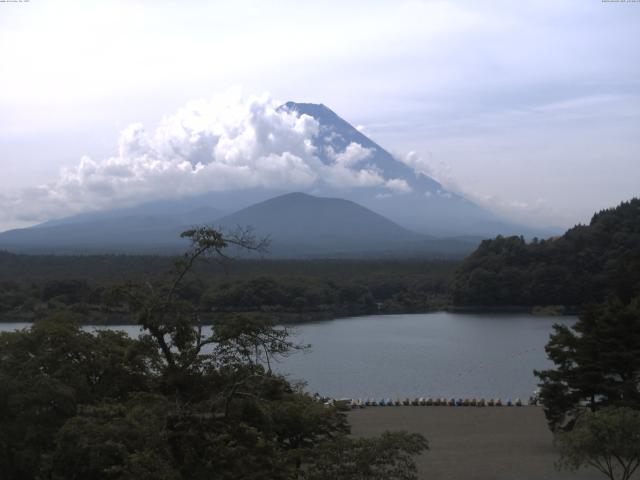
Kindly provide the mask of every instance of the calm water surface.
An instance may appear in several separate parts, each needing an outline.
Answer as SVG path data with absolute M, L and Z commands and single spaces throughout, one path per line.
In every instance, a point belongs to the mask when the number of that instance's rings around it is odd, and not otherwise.
M 457 314 L 438 312 L 436 313 L 356 317 L 301 325 L 294 328 L 294 340 L 302 344 L 311 343 L 311 352 L 298 353 L 279 361 L 275 368 L 293 381 L 305 379 L 308 383 L 307 390 L 337 397 L 392 397 L 419 396 L 528 398 L 537 385 L 532 370 L 545 368 L 550 365 L 543 350 L 554 323 L 572 325 L 577 319 L 573 317 L 551 317 L 520 314 Z M 23 324 L 0 324 L 0 330 L 12 330 L 29 325 Z M 112 327 L 122 329 L 133 335 L 139 334 L 138 326 Z
M 427 314 L 397 315 L 360 317 L 308 324 L 298 327 L 296 337 L 302 343 L 312 343 L 312 352 L 285 359 L 279 366 L 279 370 L 288 374 L 291 380 L 306 378 L 310 390 L 338 397 L 378 397 L 431 396 L 527 398 L 537 386 L 532 371 L 550 366 L 544 350 L 554 323 L 573 324 L 577 318 L 533 316 L 522 314 L 456 314 L 439 312 Z

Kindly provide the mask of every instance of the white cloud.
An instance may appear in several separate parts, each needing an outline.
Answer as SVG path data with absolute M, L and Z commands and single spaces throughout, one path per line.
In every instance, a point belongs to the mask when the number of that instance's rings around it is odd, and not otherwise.
M 453 175 L 450 165 L 442 161 L 435 161 L 430 151 L 427 155 L 420 155 L 414 151 L 410 151 L 405 154 L 395 153 L 395 158 L 404 163 L 416 172 L 433 178 L 447 189 L 457 193 L 461 193 L 461 189 L 458 185 Z M 432 194 L 433 192 L 424 192 Z
M 423 194 L 428 197 L 452 198 L 452 192 L 464 197 L 506 219 L 517 222 L 542 227 L 547 227 L 551 225 L 561 225 L 570 226 L 572 221 L 568 216 L 564 214 L 547 199 L 539 197 L 528 199 L 521 199 L 494 194 L 489 194 L 461 180 L 448 163 L 442 160 L 436 161 L 430 152 L 423 155 L 411 151 L 406 154 L 396 154 L 396 158 L 411 167 L 417 172 L 430 176 L 444 186 L 446 190 L 439 189 L 432 192 L 428 191 Z
M 333 151 L 333 148 L 329 147 L 327 148 L 329 155 L 336 163 L 346 167 L 352 167 L 372 157 L 373 153 L 373 149 L 368 149 L 357 143 L 351 142 L 345 149 L 343 152 L 337 153 Z
M 398 193 L 410 193 L 413 191 L 409 184 L 405 180 L 395 178 L 397 179 L 391 179 L 385 182 L 385 186 L 390 189 Z
M 24 190 L 18 194 L 3 198 L 0 214 L 5 218 L 34 221 L 91 210 L 97 210 L 157 199 L 215 191 L 241 190 L 257 187 L 293 190 L 327 185 L 338 188 L 385 187 L 394 192 L 407 192 L 411 190 L 405 181 L 398 179 L 386 180 L 375 167 L 364 163 L 372 157 L 373 151 L 353 142 L 340 152 L 331 151 L 329 165 L 318 158 L 313 142 L 319 131 L 318 121 L 309 116 L 278 109 L 279 103 L 267 95 L 243 97 L 237 89 L 207 101 L 190 102 L 175 114 L 165 117 L 155 131 L 149 134 L 142 124 L 132 124 L 120 133 L 117 156 L 96 160 L 84 155 L 74 168 L 63 169 L 57 181 Z
M 373 150 L 366 148 L 359 144 L 352 142 L 341 152 L 335 152 L 331 146 L 326 147 L 329 159 L 333 163 L 321 167 L 323 177 L 327 184 L 333 187 L 339 188 L 358 187 L 373 187 L 385 185 L 385 180 L 375 165 L 364 165 L 360 168 L 355 168 L 373 156 Z
M 506 199 L 496 195 L 481 194 L 474 192 L 467 192 L 468 197 L 480 205 L 491 210 L 505 218 L 521 223 L 524 223 L 541 227 L 566 226 L 571 226 L 572 222 L 568 216 L 555 207 L 546 198 L 536 198 L 532 200 L 510 199 Z M 549 219 L 556 220 L 550 223 Z
M 267 88 L 281 98 L 323 102 L 351 121 L 366 125 L 371 137 L 386 147 L 428 149 L 455 169 L 455 181 L 470 191 L 485 192 L 530 203 L 540 195 L 570 214 L 571 221 L 588 219 L 593 211 L 637 194 L 640 171 L 639 97 L 637 49 L 619 47 L 637 44 L 640 9 L 634 3 L 618 4 L 579 0 L 520 2 L 507 1 L 421 0 L 337 2 L 251 2 L 191 2 L 187 8 L 176 2 L 30 2 L 27 8 L 6 8 L 0 19 L 0 73 L 0 131 L 2 209 L 12 216 L 15 197 L 7 201 L 8 190 L 50 181 L 59 167 L 87 152 L 96 160 L 111 155 L 116 132 L 133 120 L 149 123 L 163 112 L 172 111 L 190 97 L 239 83 L 255 91 Z M 206 167 L 209 136 L 175 136 L 180 124 L 169 129 L 170 141 L 156 155 L 167 159 L 174 147 L 184 154 L 198 180 L 183 180 L 197 186 L 223 177 L 238 184 L 251 179 L 228 155 L 229 164 Z M 117 156 L 103 174 L 137 184 L 139 175 Z M 376 183 L 373 169 L 367 174 L 334 173 L 335 177 Z M 433 175 L 447 188 L 458 192 L 435 163 Z M 47 205 L 75 205 L 58 190 Z M 108 190 L 110 182 L 97 181 L 92 188 Z M 268 182 L 279 182 L 283 178 L 272 174 Z M 23 204 L 14 209 L 21 214 L 29 208 Z M 133 138 L 123 146 L 135 150 Z M 306 156 L 290 152 L 307 164 Z M 301 170 L 295 181 L 307 178 Z

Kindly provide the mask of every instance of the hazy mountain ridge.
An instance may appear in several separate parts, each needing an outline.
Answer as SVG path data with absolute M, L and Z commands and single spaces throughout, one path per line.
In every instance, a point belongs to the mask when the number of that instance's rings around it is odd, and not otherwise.
M 496 215 L 455 193 L 448 190 L 429 176 L 416 172 L 323 104 L 287 102 L 280 108 L 311 116 L 319 123 L 320 131 L 314 144 L 322 161 L 329 164 L 336 152 L 343 152 L 353 142 L 371 151 L 370 156 L 361 162 L 371 165 L 387 180 L 401 180 L 409 186 L 411 191 L 390 192 L 388 188 L 375 187 L 344 189 L 327 189 L 314 192 L 322 195 L 335 196 L 352 200 L 391 219 L 402 226 L 420 233 L 438 236 L 464 236 L 468 235 L 489 237 L 498 234 L 523 234 L 527 236 L 542 235 L 534 229 L 506 221 Z
M 210 224 L 224 214 L 213 207 L 202 207 L 182 212 L 175 205 L 171 208 L 162 209 L 160 203 L 149 208 L 137 207 L 111 211 L 82 214 L 42 223 L 34 227 L 7 231 L 0 234 L 0 248 L 5 248 L 11 251 L 33 253 L 154 253 L 162 254 L 173 253 L 178 249 L 184 248 L 187 244 L 180 236 L 181 232 L 191 225 Z
M 300 241 L 310 237 L 317 238 L 321 244 L 323 238 L 337 238 L 362 242 L 370 238 L 386 238 L 389 243 L 398 243 L 421 238 L 421 236 L 402 227 L 382 216 L 351 201 L 337 198 L 320 198 L 299 192 L 295 192 L 273 198 L 246 208 L 220 219 L 216 222 L 228 228 L 237 225 L 248 225 L 271 236 L 276 235 L 294 242 Z
M 428 238 L 406 229 L 384 217 L 351 201 L 335 198 L 321 198 L 298 192 L 280 196 L 251 206 L 218 220 L 215 224 L 221 226 L 223 230 L 231 230 L 237 226 L 251 226 L 257 236 L 269 237 L 270 241 L 269 251 L 272 256 L 358 255 L 390 253 L 398 255 L 407 254 L 419 249 Z
M 171 253 L 184 247 L 185 242 L 178 238 L 181 231 L 195 224 L 212 224 L 216 222 L 228 229 L 237 226 L 253 226 L 258 233 L 271 236 L 274 241 L 272 255 L 279 256 L 380 254 L 448 254 L 463 255 L 470 252 L 480 238 L 502 234 L 545 235 L 520 226 L 506 223 L 494 215 L 460 196 L 446 190 L 436 181 L 413 170 L 324 105 L 318 104 L 288 102 L 280 107 L 300 115 L 309 115 L 318 122 L 319 130 L 313 141 L 317 158 L 329 166 L 356 144 L 359 156 L 354 161 L 365 164 L 387 181 L 396 181 L 409 187 L 392 192 L 386 184 L 369 187 L 336 188 L 324 184 L 311 187 L 308 195 L 260 188 L 230 191 L 212 192 L 192 197 L 158 200 L 130 207 L 81 214 L 45 222 L 35 227 L 0 233 L 0 248 L 23 252 L 92 253 L 100 252 L 137 253 Z
M 136 218 L 145 219 L 180 219 L 184 224 L 199 223 L 208 223 L 223 216 L 225 212 L 216 208 L 208 206 L 196 206 L 185 200 L 176 200 L 172 201 L 165 201 L 151 202 L 133 207 L 103 211 L 83 213 L 59 219 L 50 220 L 39 224 L 33 228 L 47 228 L 78 223 L 102 221 L 108 222 L 118 219 L 131 219 Z
M 152 253 L 167 254 L 178 253 L 186 247 L 186 241 L 178 237 L 182 231 L 195 224 L 208 224 L 228 232 L 240 227 L 251 227 L 256 236 L 270 238 L 268 256 L 281 258 L 304 257 L 327 257 L 406 256 L 456 257 L 465 255 L 474 249 L 481 238 L 438 239 L 413 232 L 354 202 L 342 199 L 316 197 L 302 193 L 291 193 L 260 202 L 218 219 L 185 215 L 145 216 L 131 216 L 84 220 L 76 218 L 71 221 L 0 233 L 0 247 L 15 252 L 40 253 Z M 204 208 L 203 213 L 211 212 Z

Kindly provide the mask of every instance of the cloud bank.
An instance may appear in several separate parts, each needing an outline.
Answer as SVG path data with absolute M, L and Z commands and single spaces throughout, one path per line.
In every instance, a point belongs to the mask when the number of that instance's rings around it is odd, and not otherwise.
M 155 131 L 150 133 L 140 124 L 129 125 L 120 135 L 117 155 L 99 161 L 84 155 L 76 166 L 63 170 L 55 182 L 23 190 L 18 195 L 0 197 L 0 212 L 4 217 L 27 221 L 37 221 L 81 212 L 128 205 L 160 198 L 169 198 L 213 191 L 243 190 L 257 187 L 292 190 L 326 186 L 345 189 L 368 187 L 379 187 L 391 193 L 407 193 L 411 187 L 401 179 L 386 179 L 375 166 L 368 163 L 374 152 L 356 143 L 351 143 L 342 151 L 331 151 L 327 162 L 322 162 L 313 143 L 319 132 L 319 124 L 314 118 L 277 108 L 281 105 L 268 95 L 243 97 L 238 91 L 231 91 L 210 100 L 190 102 L 173 115 L 165 117 Z

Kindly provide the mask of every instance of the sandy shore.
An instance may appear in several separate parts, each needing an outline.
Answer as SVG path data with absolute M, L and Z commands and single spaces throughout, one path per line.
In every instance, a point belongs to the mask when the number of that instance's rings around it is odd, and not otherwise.
M 422 407 L 400 406 L 396 407 L 371 407 L 352 411 L 349 416 L 353 434 L 357 436 L 375 435 L 387 430 L 403 430 L 422 433 L 429 440 L 430 450 L 419 458 L 417 462 L 421 479 L 440 480 L 566 480 L 573 479 L 589 480 L 605 479 L 603 475 L 595 470 L 585 470 L 577 472 L 558 472 L 553 465 L 558 456 L 552 444 L 552 436 L 547 427 L 541 407 Z

